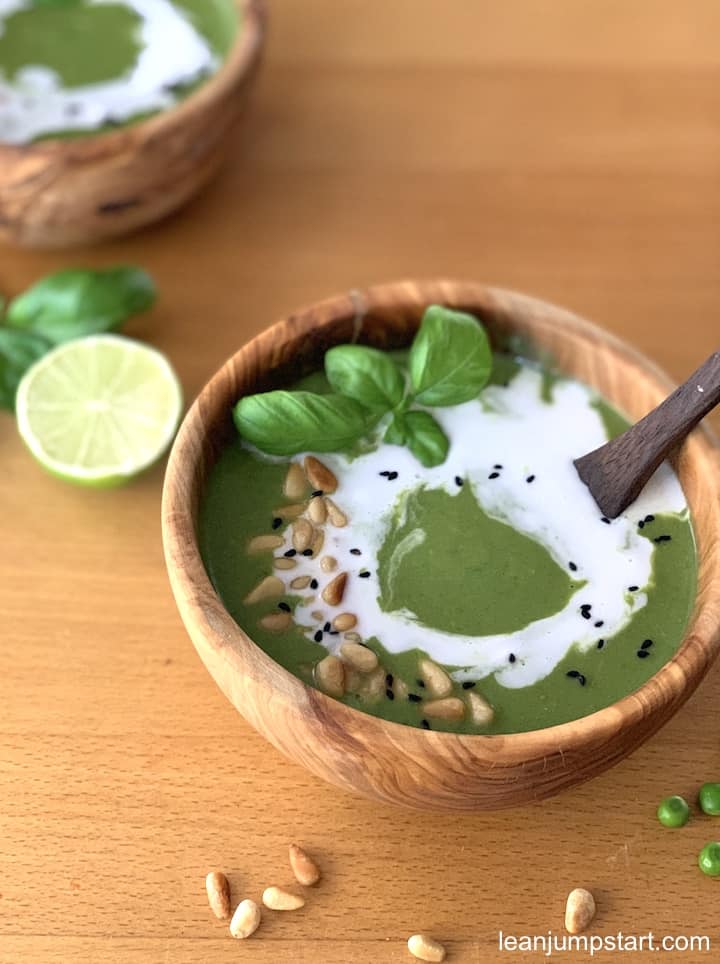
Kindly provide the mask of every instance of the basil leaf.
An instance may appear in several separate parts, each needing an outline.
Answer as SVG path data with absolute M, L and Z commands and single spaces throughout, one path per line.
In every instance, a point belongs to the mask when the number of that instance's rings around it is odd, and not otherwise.
M 387 353 L 366 346 L 352 345 L 341 345 L 327 351 L 325 357 L 325 370 L 328 380 L 335 391 L 354 399 L 370 409 L 384 413 L 401 403 L 404 392 L 404 378 L 399 368 Z
M 432 467 L 442 464 L 446 459 L 449 448 L 449 441 L 442 428 L 433 416 L 427 412 L 416 410 L 405 413 L 402 420 L 406 436 L 405 441 L 408 447 L 415 457 L 426 467 Z
M 435 305 L 426 310 L 410 351 L 409 366 L 411 381 L 417 401 L 427 406 L 449 406 L 475 399 L 488 380 L 492 366 L 492 355 L 486 333 L 476 319 L 470 315 Z
M 389 444 L 404 445 L 407 438 L 407 430 L 404 421 L 404 415 L 395 415 L 386 430 L 384 437 L 384 441 Z
M 7 311 L 6 321 L 9 325 L 42 335 L 55 344 L 86 335 L 115 330 L 130 316 L 147 309 L 155 302 L 156 290 L 153 280 L 146 272 L 138 268 L 123 266 L 104 270 L 69 269 L 52 274 L 42 279 L 22 294 L 11 301 Z
M 14 411 L 16 391 L 19 383 L 26 370 L 52 347 L 46 339 L 29 332 L 12 330 L 5 327 L 0 327 L 0 407 Z
M 241 436 L 265 453 L 276 455 L 292 455 L 305 451 L 331 452 L 346 448 L 363 436 L 375 420 L 357 401 L 335 394 L 320 395 L 308 392 L 279 390 L 244 397 L 236 404 L 233 414 L 234 423 Z

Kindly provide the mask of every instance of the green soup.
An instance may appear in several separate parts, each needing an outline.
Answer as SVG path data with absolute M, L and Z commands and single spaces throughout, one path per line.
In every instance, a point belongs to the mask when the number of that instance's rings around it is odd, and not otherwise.
M 0 140 L 18 144 L 49 136 L 88 134 L 131 122 L 171 107 L 218 69 L 231 46 L 238 29 L 238 16 L 233 0 L 109 0 L 1 0 L 0 5 Z
M 575 473 L 571 460 L 621 430 L 627 422 L 591 390 L 570 379 L 557 379 L 527 361 L 497 356 L 492 385 L 475 401 L 434 411 L 452 444 L 445 464 L 426 470 L 404 448 L 376 440 L 361 452 L 318 456 L 338 479 L 332 501 L 348 521 L 312 523 L 312 543 L 298 552 L 292 540 L 309 519 L 310 488 L 298 500 L 282 495 L 290 460 L 264 457 L 238 440 L 223 452 L 209 478 L 200 517 L 200 547 L 212 581 L 232 616 L 268 654 L 307 683 L 314 684 L 317 664 L 331 653 L 344 660 L 342 647 L 349 641 L 373 652 L 378 667 L 363 670 L 347 663 L 342 701 L 359 709 L 407 725 L 466 732 L 509 733 L 541 728 L 575 719 L 608 705 L 639 687 L 671 657 L 682 637 L 693 606 L 696 583 L 696 557 L 691 523 L 680 485 L 667 465 L 619 520 L 604 519 Z M 461 719 L 438 718 L 431 713 L 434 687 L 426 673 L 428 662 L 451 678 L 443 697 L 464 703 Z M 347 575 L 341 603 L 329 605 L 322 592 L 341 572 Z M 472 710 L 473 693 L 492 708 L 492 720 L 479 722 Z M 320 392 L 328 387 L 317 374 L 302 384 Z M 257 600 L 257 586 L 274 587 L 273 594 Z

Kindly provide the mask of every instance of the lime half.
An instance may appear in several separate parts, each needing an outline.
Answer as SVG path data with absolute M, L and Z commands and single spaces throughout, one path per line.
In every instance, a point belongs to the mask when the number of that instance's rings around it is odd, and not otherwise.
M 52 350 L 29 368 L 19 384 L 16 400 L 17 421 L 20 434 L 34 456 L 48 472 L 69 481 L 90 486 L 107 486 L 120 484 L 141 472 L 157 460 L 167 449 L 175 433 L 182 410 L 182 391 L 177 377 L 166 358 L 158 351 L 136 341 L 116 335 L 97 335 L 71 341 Z

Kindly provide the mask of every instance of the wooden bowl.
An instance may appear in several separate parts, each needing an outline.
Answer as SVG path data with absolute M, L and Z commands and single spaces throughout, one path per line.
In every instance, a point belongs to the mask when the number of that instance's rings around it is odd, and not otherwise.
M 218 685 L 244 717 L 282 752 L 333 784 L 378 800 L 419 809 L 446 811 L 497 809 L 547 797 L 597 775 L 629 754 L 670 718 L 697 686 L 718 652 L 720 617 L 720 461 L 716 444 L 703 429 L 691 433 L 675 464 L 694 517 L 699 563 L 698 595 L 691 623 L 676 655 L 635 693 L 585 718 L 537 731 L 508 735 L 460 735 L 412 728 L 373 717 L 341 703 L 306 685 L 267 656 L 231 618 L 209 581 L 198 550 L 196 519 L 207 473 L 234 432 L 230 410 L 240 396 L 286 384 L 322 366 L 324 352 L 333 345 L 355 340 L 386 349 L 408 344 L 428 303 L 440 303 L 476 314 L 487 327 L 496 345 L 515 335 L 555 362 L 558 368 L 591 385 L 635 419 L 641 417 L 667 394 L 672 384 L 651 362 L 610 334 L 564 310 L 530 297 L 474 284 L 442 281 L 385 285 L 332 298 L 293 315 L 259 335 L 237 352 L 207 384 L 184 420 L 171 454 L 165 482 L 162 516 L 165 551 L 172 587 L 183 621 L 199 653 Z
M 265 25 L 263 0 L 234 0 L 243 23 L 234 44 L 220 70 L 176 107 L 112 132 L 65 139 L 49 139 L 26 145 L 0 145 L 0 240 L 30 247 L 54 248 L 100 241 L 126 233 L 161 219 L 190 199 L 216 171 L 222 161 L 227 136 L 236 121 L 259 64 Z

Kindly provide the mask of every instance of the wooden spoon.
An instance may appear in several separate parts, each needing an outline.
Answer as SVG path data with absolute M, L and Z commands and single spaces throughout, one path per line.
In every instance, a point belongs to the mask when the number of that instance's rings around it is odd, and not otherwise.
M 720 402 L 720 352 L 715 352 L 680 386 L 666 399 L 646 416 L 618 437 L 574 461 L 578 473 L 606 518 L 615 518 L 635 500 L 653 473 L 674 448 L 679 445 L 700 420 Z

